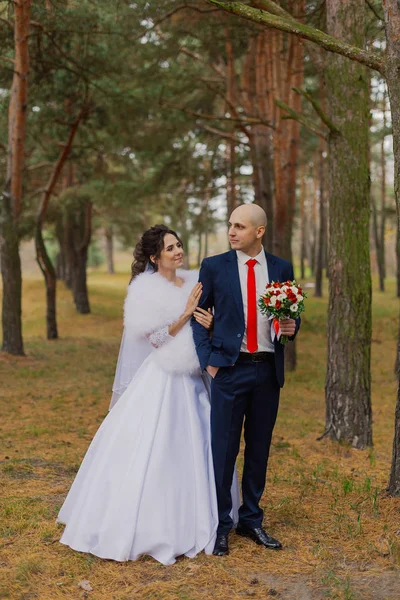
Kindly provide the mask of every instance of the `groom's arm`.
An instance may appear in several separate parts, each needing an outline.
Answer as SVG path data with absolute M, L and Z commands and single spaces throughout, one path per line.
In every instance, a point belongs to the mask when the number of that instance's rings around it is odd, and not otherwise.
M 199 323 L 192 316 L 191 323 L 194 340 L 201 368 L 203 370 L 208 366 L 212 348 L 211 339 L 208 330 Z M 203 286 L 202 293 L 199 304 L 199 307 L 207 310 L 214 307 L 213 286 L 212 275 L 208 260 L 204 259 L 202 263 L 199 275 L 199 282 L 201 282 Z

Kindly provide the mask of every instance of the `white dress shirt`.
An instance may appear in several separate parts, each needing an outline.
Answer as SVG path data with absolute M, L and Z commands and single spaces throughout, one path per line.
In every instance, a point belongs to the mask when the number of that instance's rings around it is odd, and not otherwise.
M 257 256 L 251 257 L 240 251 L 236 251 L 238 262 L 238 266 L 244 313 L 245 326 L 245 330 L 240 351 L 244 352 L 248 352 L 247 345 L 247 285 L 248 268 L 246 262 L 252 258 L 254 258 L 257 262 L 254 267 L 256 282 L 256 293 L 257 303 L 260 296 L 265 290 L 266 285 L 269 281 L 267 261 L 263 248 Z M 271 322 L 266 315 L 262 314 L 257 305 L 257 330 L 258 352 L 274 352 L 274 345 L 271 339 Z

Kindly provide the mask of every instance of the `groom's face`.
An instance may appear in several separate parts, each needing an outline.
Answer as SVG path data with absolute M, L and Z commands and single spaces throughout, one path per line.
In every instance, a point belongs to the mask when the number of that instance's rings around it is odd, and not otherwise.
M 233 250 L 239 250 L 246 252 L 256 244 L 263 234 L 261 230 L 260 226 L 255 226 L 254 222 L 245 214 L 234 211 L 231 216 L 229 223 L 229 228 L 228 232 L 230 245 Z

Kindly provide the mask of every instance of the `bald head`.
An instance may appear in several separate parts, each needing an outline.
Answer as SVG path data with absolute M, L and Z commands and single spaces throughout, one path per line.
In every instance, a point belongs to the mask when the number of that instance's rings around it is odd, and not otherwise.
M 229 239 L 232 249 L 241 251 L 251 256 L 257 256 L 262 248 L 262 238 L 265 232 L 267 221 L 266 213 L 261 207 L 255 204 L 243 204 L 236 208 L 231 214 L 229 224 Z
M 245 204 L 241 205 L 235 209 L 232 213 L 231 217 L 230 222 L 239 221 L 243 221 L 256 227 L 266 227 L 267 221 L 267 217 L 265 211 L 258 205 L 253 203 L 251 204 Z

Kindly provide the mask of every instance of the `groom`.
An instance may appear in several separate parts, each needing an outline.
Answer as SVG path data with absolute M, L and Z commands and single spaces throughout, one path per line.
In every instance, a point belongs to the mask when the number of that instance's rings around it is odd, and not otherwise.
M 211 339 L 207 330 L 192 318 L 193 333 L 201 368 L 206 369 L 212 378 L 211 391 L 211 433 L 219 517 L 219 523 L 214 551 L 216 556 L 229 554 L 228 535 L 233 523 L 230 514 L 232 508 L 231 489 L 234 467 L 239 449 L 243 420 L 245 445 L 242 490 L 243 503 L 239 510 L 239 520 L 236 533 L 268 548 L 281 549 L 281 543 L 272 537 L 262 528 L 263 512 L 259 505 L 265 486 L 266 472 L 272 434 L 278 410 L 280 389 L 284 384 L 284 348 L 276 338 L 272 342 L 270 322 L 257 308 L 258 298 L 268 282 L 294 279 L 292 264 L 265 252 L 261 244 L 266 225 L 266 213 L 255 203 L 238 206 L 232 213 L 229 224 L 230 252 L 204 259 L 198 280 L 203 284 L 203 292 L 199 306 L 204 309 L 214 308 L 214 327 Z M 287 319 L 280 322 L 281 334 L 294 339 L 300 325 L 300 320 Z

